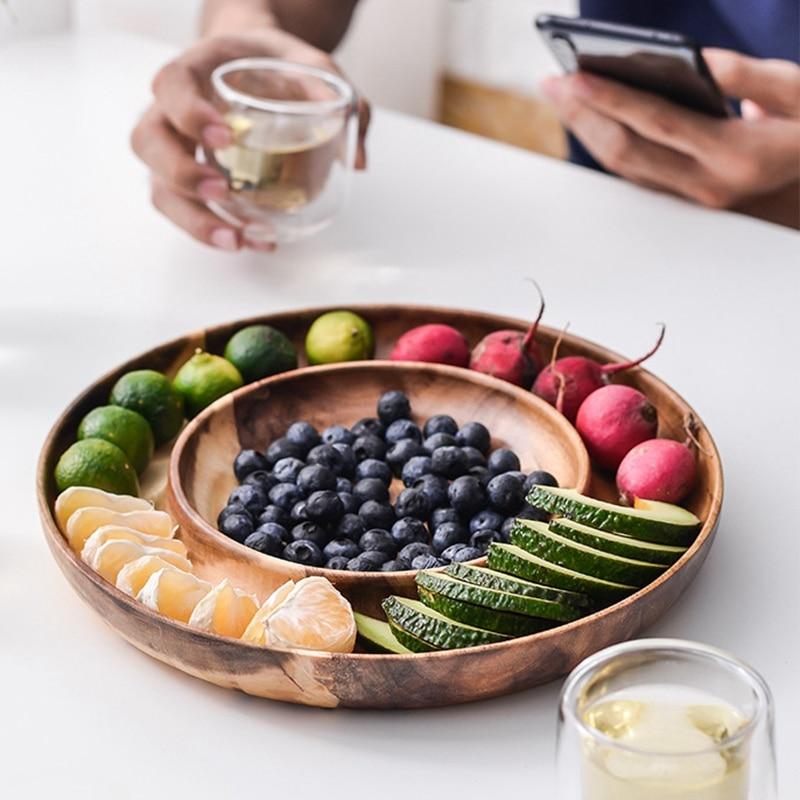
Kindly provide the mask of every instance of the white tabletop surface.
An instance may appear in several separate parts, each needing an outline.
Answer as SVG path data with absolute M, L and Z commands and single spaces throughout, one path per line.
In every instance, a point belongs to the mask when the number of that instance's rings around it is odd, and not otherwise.
M 535 275 L 548 296 L 547 321 L 633 355 L 651 343 L 657 320 L 668 322 L 668 339 L 651 368 L 689 399 L 706 421 L 721 448 L 726 474 L 726 497 L 719 535 L 700 577 L 662 621 L 646 633 L 699 640 L 730 650 L 762 671 L 775 693 L 782 798 L 799 798 L 798 518 L 798 449 L 800 238 L 790 231 L 728 213 L 706 211 L 599 175 L 388 112 L 377 112 L 370 138 L 370 171 L 356 179 L 354 201 L 336 225 L 317 238 L 272 255 L 222 253 L 196 245 L 150 208 L 144 172 L 128 150 L 128 131 L 147 98 L 150 76 L 171 53 L 164 45 L 123 35 L 92 39 L 41 37 L 0 48 L 0 220 L 3 246 L 0 261 L 0 624 L 0 794 L 9 798 L 84 798 L 409 797 L 495 797 L 498 786 L 519 797 L 552 797 L 557 683 L 502 699 L 440 710 L 405 712 L 324 711 L 262 701 L 199 682 L 144 656 L 111 632 L 71 591 L 47 552 L 35 509 L 33 478 L 36 458 L 46 432 L 58 413 L 87 383 L 129 356 L 192 329 L 235 318 L 308 304 L 389 301 L 454 305 L 527 316 L 537 303 L 523 277 Z

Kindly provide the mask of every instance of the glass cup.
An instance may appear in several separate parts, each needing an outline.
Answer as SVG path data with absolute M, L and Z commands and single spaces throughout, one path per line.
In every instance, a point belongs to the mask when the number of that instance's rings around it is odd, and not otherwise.
M 230 195 L 225 201 L 209 202 L 209 207 L 225 220 L 244 229 L 248 239 L 264 242 L 291 242 L 310 236 L 328 225 L 346 200 L 350 185 L 357 143 L 357 99 L 354 89 L 339 76 L 318 68 L 271 58 L 244 58 L 222 64 L 212 72 L 211 79 L 215 105 L 221 110 L 234 135 L 233 145 L 218 149 L 203 148 L 199 155 L 201 160 L 217 167 L 227 179 Z
M 772 697 L 766 684 L 757 673 L 728 654 L 704 645 L 672 639 L 645 639 L 609 647 L 582 662 L 569 676 L 561 692 L 558 737 L 558 797 L 562 800 L 772 800 L 776 799 Z

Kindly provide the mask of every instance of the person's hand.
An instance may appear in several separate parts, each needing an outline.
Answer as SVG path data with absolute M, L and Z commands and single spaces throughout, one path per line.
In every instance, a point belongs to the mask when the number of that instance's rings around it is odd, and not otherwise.
M 560 119 L 598 161 L 609 170 L 636 183 L 671 192 L 715 208 L 734 207 L 754 198 L 787 188 L 800 181 L 800 66 L 788 61 L 754 59 L 727 50 L 707 49 L 702 52 L 724 95 L 742 99 L 742 118 L 718 119 L 681 107 L 654 95 L 584 73 L 544 80 L 541 88 L 553 102 Z
M 227 250 L 236 250 L 243 246 L 271 250 L 274 246 L 248 241 L 242 231 L 221 219 L 208 209 L 204 202 L 224 199 L 228 191 L 226 180 L 214 167 L 197 163 L 194 152 L 198 143 L 214 149 L 232 144 L 232 132 L 210 100 L 210 74 L 216 66 L 232 59 L 251 56 L 276 57 L 340 72 L 328 54 L 277 28 L 265 28 L 252 33 L 209 37 L 200 40 L 158 72 L 152 83 L 154 100 L 132 132 L 131 143 L 134 151 L 151 171 L 152 202 L 160 212 L 199 241 Z M 356 167 L 363 169 L 367 163 L 364 142 L 369 120 L 369 105 L 362 99 L 359 104 L 359 138 Z

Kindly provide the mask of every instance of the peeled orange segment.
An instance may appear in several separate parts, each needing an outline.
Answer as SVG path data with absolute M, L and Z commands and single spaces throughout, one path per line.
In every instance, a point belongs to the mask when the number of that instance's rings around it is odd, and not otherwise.
M 151 575 L 161 569 L 175 567 L 159 556 L 150 554 L 142 556 L 124 565 L 117 575 L 116 587 L 131 597 L 136 597 Z
M 135 598 L 149 608 L 175 620 L 187 622 L 197 604 L 212 590 L 211 584 L 173 567 L 165 567 L 151 574 Z
M 82 551 L 81 557 L 91 568 L 111 583 L 116 583 L 119 571 L 127 564 L 145 555 L 156 555 L 180 570 L 191 571 L 191 562 L 184 556 L 168 550 L 155 547 L 149 547 L 133 541 L 125 540 L 111 540 L 97 547 L 87 558 Z
M 77 510 L 69 518 L 66 528 L 66 537 L 73 550 L 80 553 L 88 537 L 102 526 L 113 525 L 130 528 L 145 534 L 167 538 L 172 538 L 176 529 L 169 514 L 152 509 L 131 511 L 122 513 L 100 507 L 85 507 Z
M 108 541 L 131 541 L 149 547 L 164 549 L 178 554 L 186 558 L 187 554 L 186 546 L 179 539 L 167 538 L 146 534 L 136 530 L 116 525 L 106 525 L 97 529 L 86 541 L 81 551 L 81 558 L 88 563 L 100 547 Z
M 243 635 L 242 640 L 261 645 L 345 653 L 352 652 L 356 636 L 356 625 L 350 604 L 327 579 L 320 577 L 307 577 L 293 585 L 289 582 L 278 588 L 256 614 Z
M 239 639 L 258 609 L 258 602 L 255 596 L 232 586 L 226 578 L 208 593 L 195 607 L 188 621 L 189 625 L 224 636 Z
M 144 499 L 127 495 L 117 495 L 92 487 L 70 487 L 60 493 L 55 502 L 55 514 L 57 523 L 62 533 L 66 533 L 67 523 L 72 514 L 81 508 L 90 507 L 102 508 L 121 513 L 136 511 L 144 511 L 152 509 L 152 504 Z

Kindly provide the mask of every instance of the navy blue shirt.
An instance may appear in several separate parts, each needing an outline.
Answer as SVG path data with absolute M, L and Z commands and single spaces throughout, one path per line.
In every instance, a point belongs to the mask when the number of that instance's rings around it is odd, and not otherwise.
M 800 2 L 796 0 L 580 0 L 580 12 L 583 17 L 678 32 L 688 35 L 701 46 L 726 48 L 759 58 L 778 58 L 800 62 Z M 570 136 L 570 157 L 572 161 L 597 168 L 597 164 L 575 138 Z

